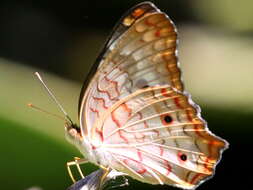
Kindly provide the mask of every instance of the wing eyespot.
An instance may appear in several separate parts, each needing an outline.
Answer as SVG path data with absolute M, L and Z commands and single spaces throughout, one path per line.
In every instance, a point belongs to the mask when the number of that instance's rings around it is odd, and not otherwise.
M 181 156 L 180 154 L 180 158 L 182 161 L 186 161 L 187 159 L 187 155 L 183 154 Z
M 169 124 L 173 122 L 173 118 L 169 115 L 165 115 L 163 118 L 164 123 Z

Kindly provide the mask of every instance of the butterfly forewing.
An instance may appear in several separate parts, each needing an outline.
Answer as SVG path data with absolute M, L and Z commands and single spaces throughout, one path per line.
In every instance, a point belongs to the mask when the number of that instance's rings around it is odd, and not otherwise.
M 180 80 L 180 72 L 177 66 L 177 59 L 175 55 L 176 43 L 176 37 L 177 35 L 173 23 L 169 20 L 165 14 L 156 9 L 156 12 L 152 6 L 149 10 L 146 3 L 145 7 L 151 12 L 140 11 L 142 6 L 136 8 L 126 18 L 122 18 L 123 23 L 119 26 L 123 25 L 124 21 L 129 18 L 136 18 L 131 15 L 137 12 L 144 13 L 138 19 L 134 19 L 133 24 L 116 39 L 110 41 L 111 46 L 107 47 L 104 58 L 100 62 L 98 71 L 95 74 L 88 87 L 88 91 L 85 92 L 86 99 L 82 97 L 81 104 L 83 106 L 85 101 L 92 106 L 86 106 L 86 115 L 90 110 L 94 110 L 85 118 L 90 118 L 92 124 L 98 117 L 97 110 L 100 110 L 100 114 L 114 103 L 121 98 L 130 94 L 136 90 L 144 87 L 165 84 L 170 84 L 179 90 L 182 90 L 182 84 Z M 93 125 L 87 124 L 86 127 L 92 127 Z M 82 107 L 80 111 L 84 111 L 85 107 Z
M 226 146 L 226 142 L 208 132 L 205 122 L 201 119 L 199 109 L 183 90 L 183 86 L 180 76 L 176 54 L 177 33 L 173 23 L 167 16 L 148 2 L 135 7 L 123 17 L 106 45 L 97 69 L 84 94 L 81 94 L 80 119 L 83 134 L 93 146 L 98 160 L 106 154 L 108 161 L 105 167 L 109 167 L 125 173 L 141 181 L 154 184 L 170 184 L 185 188 L 194 188 L 204 179 L 212 175 L 214 168 L 220 157 L 220 152 Z
M 103 59 L 110 53 L 113 48 L 112 42 L 113 43 L 115 43 L 123 33 L 129 29 L 135 22 L 137 20 L 142 17 L 146 14 L 153 12 L 157 12 L 158 9 L 152 4 L 148 3 L 143 3 L 134 7 L 126 12 L 121 18 L 115 26 L 113 30 L 106 41 L 104 46 L 101 52 L 97 58 L 90 71 L 85 81 L 80 94 L 79 104 L 78 108 L 79 114 L 80 116 L 80 109 L 83 102 L 83 97 L 88 86 L 91 80 L 96 72 L 99 65 L 101 65 Z

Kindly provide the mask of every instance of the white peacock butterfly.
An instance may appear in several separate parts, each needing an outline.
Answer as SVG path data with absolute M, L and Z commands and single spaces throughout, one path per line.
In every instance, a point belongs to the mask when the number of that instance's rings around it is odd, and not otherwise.
M 97 179 L 102 180 L 112 171 L 117 171 L 143 182 L 151 184 L 167 184 L 186 189 L 194 189 L 201 183 L 212 176 L 216 165 L 219 161 L 222 151 L 229 145 L 226 141 L 214 135 L 208 130 L 206 122 L 201 118 L 199 106 L 195 104 L 184 90 L 177 58 L 177 32 L 173 23 L 166 14 L 162 12 L 150 2 L 145 2 L 135 6 L 125 13 L 113 30 L 82 88 L 79 103 L 79 112 L 80 128 L 73 123 L 48 89 L 48 91 L 66 115 L 66 134 L 68 138 L 83 154 L 85 159 L 76 158 L 73 162 L 68 162 L 68 170 L 74 182 L 74 179 L 70 169 L 70 165 L 76 165 L 83 178 L 79 164 L 90 162 L 100 166 L 104 171 L 104 176 Z

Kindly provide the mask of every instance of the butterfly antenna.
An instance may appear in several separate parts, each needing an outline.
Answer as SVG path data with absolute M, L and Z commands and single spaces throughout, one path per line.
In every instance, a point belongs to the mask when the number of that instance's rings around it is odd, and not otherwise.
M 66 118 L 53 113 L 47 111 L 41 108 L 36 106 L 31 103 L 28 103 L 27 106 L 39 111 L 47 114 L 55 117 L 61 120 L 66 121 Z
M 72 120 L 71 119 L 67 113 L 59 102 L 56 98 L 52 92 L 47 86 L 38 72 L 36 72 L 34 73 L 39 80 L 42 84 L 48 93 L 49 95 L 53 100 L 59 108 L 63 113 L 68 121 L 72 124 L 73 124 Z

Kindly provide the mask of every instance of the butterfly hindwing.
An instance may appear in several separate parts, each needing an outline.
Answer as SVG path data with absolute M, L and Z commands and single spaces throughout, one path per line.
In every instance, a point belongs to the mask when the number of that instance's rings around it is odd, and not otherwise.
M 191 104 L 187 96 L 175 90 L 168 86 L 161 86 L 157 87 L 150 87 L 143 90 L 139 90 L 132 94 L 124 98 L 109 109 L 103 120 L 94 125 L 98 126 L 94 132 L 94 137 L 103 141 L 103 149 L 110 154 L 112 158 L 110 167 L 125 172 L 141 181 L 155 184 L 160 183 L 171 184 L 186 188 L 191 188 L 198 184 L 200 180 L 208 177 L 213 174 L 214 167 L 219 157 L 220 150 L 225 146 L 224 142 L 208 133 L 205 123 L 198 115 L 198 108 Z M 102 133 L 95 133 L 99 131 Z

